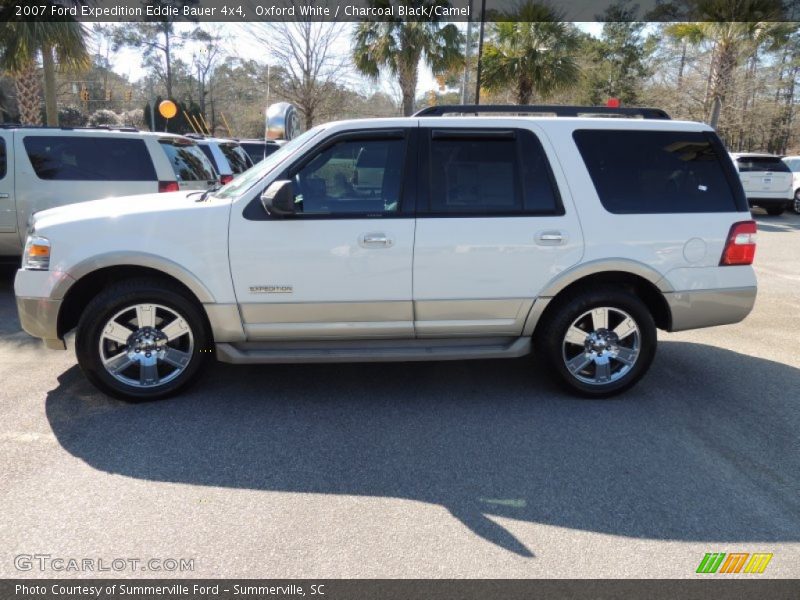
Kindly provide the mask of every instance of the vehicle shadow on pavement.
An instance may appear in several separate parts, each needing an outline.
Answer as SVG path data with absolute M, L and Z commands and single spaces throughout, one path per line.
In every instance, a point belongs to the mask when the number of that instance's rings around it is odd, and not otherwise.
M 800 216 L 788 212 L 778 217 L 771 217 L 754 213 L 753 217 L 757 222 L 758 231 L 777 232 L 775 233 L 788 232 L 793 232 L 800 231 Z
M 800 496 L 798 492 L 800 411 L 796 402 L 800 369 L 706 345 L 665 341 L 650 375 L 625 397 L 603 402 L 574 399 L 551 385 L 531 360 L 390 364 L 304 365 L 250 367 L 215 365 L 197 387 L 175 399 L 135 406 L 112 400 L 95 391 L 75 366 L 59 376 L 59 386 L 47 395 L 46 412 L 56 438 L 68 452 L 101 471 L 147 480 L 262 490 L 404 498 L 443 505 L 473 533 L 520 556 L 535 556 L 535 541 L 524 544 L 489 516 L 623 536 L 665 540 L 763 542 L 800 540 Z M 725 365 L 725 369 L 711 370 L 708 365 Z

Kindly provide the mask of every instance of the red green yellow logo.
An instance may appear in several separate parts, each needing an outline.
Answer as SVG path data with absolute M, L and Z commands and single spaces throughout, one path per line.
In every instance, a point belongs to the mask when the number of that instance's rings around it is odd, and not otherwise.
M 756 574 L 764 573 L 774 554 L 770 553 L 706 553 L 704 557 L 697 568 L 696 572 L 704 574 L 735 574 L 739 573 Z

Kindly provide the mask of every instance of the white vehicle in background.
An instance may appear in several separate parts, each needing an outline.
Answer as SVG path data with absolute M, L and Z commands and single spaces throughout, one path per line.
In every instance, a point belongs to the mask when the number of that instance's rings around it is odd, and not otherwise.
M 770 216 L 778 216 L 791 206 L 793 198 L 792 175 L 786 163 L 782 161 L 780 156 L 764 153 L 732 153 L 731 156 L 737 168 L 750 207 L 762 207 Z
M 794 192 L 792 208 L 795 213 L 800 214 L 800 156 L 787 156 L 782 159 L 789 168 L 792 173 L 793 179 L 793 185 L 792 185 Z
M 254 164 L 259 162 L 274 152 L 278 150 L 285 140 L 275 141 L 277 140 L 251 139 L 238 139 L 240 145 L 247 153 Z
M 205 190 L 217 185 L 218 174 L 194 141 L 179 135 L 139 131 L 132 128 L 109 129 L 30 127 L 0 126 L 0 257 L 17 257 L 22 253 L 28 220 L 33 213 L 61 205 L 96 199 L 162 192 Z
M 224 185 L 230 182 L 238 175 L 252 167 L 254 162 L 236 140 L 230 139 L 207 137 L 200 136 L 196 134 L 189 134 L 186 136 L 192 138 L 214 166 L 220 177 L 220 183 Z
M 753 268 L 756 228 L 734 166 L 714 130 L 702 123 L 671 121 L 662 110 L 600 107 L 437 106 L 409 118 L 351 120 L 320 125 L 293 139 L 221 190 L 128 199 L 84 203 L 35 214 L 14 289 L 21 326 L 52 348 L 65 349 L 64 335 L 76 328 L 75 351 L 83 372 L 102 391 L 131 400 L 150 400 L 174 394 L 201 374 L 209 357 L 233 363 L 353 362 L 509 358 L 530 354 L 573 393 L 603 398 L 629 389 L 646 373 L 656 353 L 657 329 L 676 331 L 734 323 L 746 318 L 756 299 L 756 280 Z M 493 116 L 457 116 L 488 112 Z

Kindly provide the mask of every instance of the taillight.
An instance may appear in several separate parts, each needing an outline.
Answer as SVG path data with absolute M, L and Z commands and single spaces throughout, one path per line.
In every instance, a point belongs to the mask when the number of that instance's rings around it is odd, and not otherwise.
M 721 259 L 720 265 L 749 265 L 753 263 L 755 253 L 757 228 L 755 221 L 744 221 L 733 224 L 728 235 Z
M 158 181 L 158 192 L 161 193 L 176 192 L 180 191 L 179 185 L 177 181 Z
M 225 185 L 233 180 L 234 177 L 233 174 L 227 174 L 225 175 L 221 175 L 220 178 L 220 184 Z

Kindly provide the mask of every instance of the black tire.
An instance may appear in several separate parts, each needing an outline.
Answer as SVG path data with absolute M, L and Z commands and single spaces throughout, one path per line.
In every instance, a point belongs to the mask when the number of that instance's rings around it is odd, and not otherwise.
M 657 343 L 656 329 L 653 318 L 645 304 L 634 294 L 609 284 L 569 292 L 566 297 L 554 299 L 556 304 L 543 315 L 544 321 L 538 325 L 534 341 L 534 355 L 546 363 L 548 373 L 571 392 L 587 398 L 606 398 L 622 393 L 637 383 L 648 370 L 655 355 Z M 638 355 L 624 373 L 625 365 L 615 359 L 611 364 L 611 370 L 618 369 L 612 376 L 619 378 L 603 383 L 588 383 L 580 379 L 583 373 L 573 374 L 567 366 L 567 349 L 573 352 L 587 356 L 579 345 L 568 345 L 565 340 L 568 331 L 575 321 L 593 309 L 604 308 L 609 308 L 608 327 L 605 331 L 612 332 L 626 317 L 630 317 L 638 328 Z M 620 339 L 615 342 L 617 347 L 633 342 Z M 597 368 L 592 362 L 585 369 Z M 591 325 L 585 333 L 590 334 Z
M 795 191 L 794 198 L 792 204 L 792 209 L 796 214 L 800 214 L 800 189 L 799 189 Z
M 141 402 L 161 399 L 173 395 L 196 380 L 202 370 L 203 365 L 211 355 L 210 348 L 211 338 L 207 321 L 195 299 L 187 297 L 185 292 L 170 282 L 156 278 L 137 278 L 116 283 L 104 289 L 86 306 L 79 321 L 76 332 L 76 352 L 78 363 L 89 381 L 106 394 L 132 402 Z M 159 305 L 162 315 L 169 314 L 162 309 L 174 311 L 188 326 L 192 344 L 184 355 L 188 357 L 188 361 L 174 377 L 165 383 L 138 387 L 119 380 L 104 367 L 101 354 L 102 338 L 104 329 L 113 317 L 126 309 L 134 311 L 137 304 L 150 304 Z M 135 362 L 130 368 L 137 369 Z M 182 333 L 184 340 L 190 338 Z
M 779 216 L 783 214 L 786 208 L 782 207 L 768 207 L 770 208 L 765 208 L 765 210 L 769 216 Z

